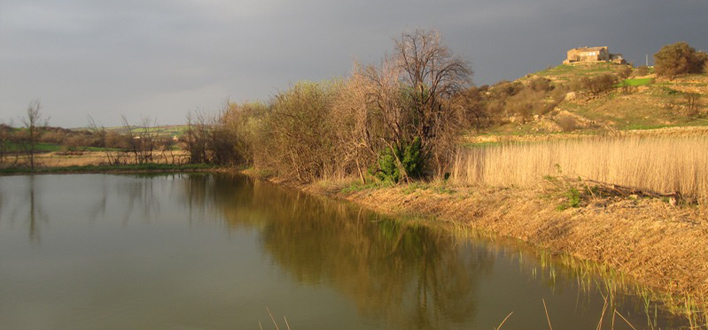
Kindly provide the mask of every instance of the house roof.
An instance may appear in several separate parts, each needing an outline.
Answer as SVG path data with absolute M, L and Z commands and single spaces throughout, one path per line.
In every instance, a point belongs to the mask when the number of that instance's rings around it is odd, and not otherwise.
M 584 47 L 574 48 L 569 51 L 599 51 L 604 49 L 606 50 L 609 48 L 605 46 L 600 46 L 598 47 Z

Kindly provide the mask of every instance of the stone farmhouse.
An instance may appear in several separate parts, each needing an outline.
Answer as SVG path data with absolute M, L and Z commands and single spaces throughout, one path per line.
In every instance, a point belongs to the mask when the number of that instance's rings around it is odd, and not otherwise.
M 604 46 L 602 47 L 588 47 L 574 48 L 568 51 L 566 60 L 563 61 L 563 64 L 583 63 L 602 62 L 610 62 L 620 64 L 626 64 L 626 63 L 621 54 L 613 54 L 609 53 L 608 47 Z

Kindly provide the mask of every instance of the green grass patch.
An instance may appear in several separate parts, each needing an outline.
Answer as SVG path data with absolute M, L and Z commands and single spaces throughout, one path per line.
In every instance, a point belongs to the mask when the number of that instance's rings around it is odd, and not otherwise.
M 618 87 L 629 86 L 643 86 L 651 84 L 653 79 L 651 78 L 639 78 L 635 79 L 627 79 L 622 82 L 618 85 Z
M 206 164 L 162 164 L 148 163 L 146 164 L 124 165 L 95 165 L 77 166 L 55 167 L 36 167 L 33 172 L 29 167 L 10 167 L 0 169 L 0 175 L 40 173 L 40 174 L 63 173 L 90 173 L 113 172 L 135 172 L 152 171 L 159 172 L 163 171 L 167 172 L 190 171 L 206 170 L 218 168 L 217 166 Z
M 53 152 L 61 150 L 61 146 L 56 144 L 44 143 L 37 143 L 35 146 L 35 152 Z M 20 152 L 25 150 L 23 145 L 19 143 L 15 142 L 7 141 L 5 143 L 6 151 L 11 152 Z M 27 145 L 26 148 L 30 148 Z
M 373 181 L 366 184 L 363 184 L 359 182 L 356 182 L 348 186 L 341 189 L 341 193 L 347 194 L 364 190 L 373 190 L 385 188 L 389 188 L 395 186 L 395 184 L 388 181 Z

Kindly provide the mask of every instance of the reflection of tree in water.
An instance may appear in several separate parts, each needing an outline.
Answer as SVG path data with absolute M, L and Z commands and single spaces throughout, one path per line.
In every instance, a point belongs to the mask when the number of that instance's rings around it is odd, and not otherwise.
M 152 180 L 152 175 L 135 175 L 133 180 L 127 180 L 116 187 L 118 195 L 126 198 L 125 204 L 124 221 L 128 221 L 133 211 L 140 211 L 143 219 L 152 219 L 154 214 L 159 214 L 160 210 L 159 195 L 154 191 L 155 185 L 155 180 Z
M 270 184 L 243 178 L 227 179 L 221 177 L 211 183 L 210 190 L 201 182 L 188 183 L 188 187 L 195 195 L 189 198 L 197 205 L 208 205 L 201 202 L 212 200 L 217 208 L 223 211 L 229 226 L 261 227 L 263 247 L 282 268 L 300 282 L 314 284 L 329 284 L 352 299 L 364 314 L 384 318 L 395 327 L 417 329 L 438 329 L 473 318 L 475 310 L 475 294 L 478 277 L 492 267 L 492 259 L 487 252 L 460 248 L 453 238 L 430 229 L 418 226 L 409 226 L 386 220 L 371 222 L 376 219 L 372 214 L 345 204 L 275 187 Z
M 253 198 L 253 185 L 254 180 L 248 177 L 239 175 L 214 175 L 192 174 L 181 181 L 183 194 L 178 197 L 182 203 L 188 210 L 191 220 L 208 219 L 218 217 L 223 217 L 229 227 L 234 227 L 255 224 L 248 220 L 253 218 L 254 213 L 250 205 Z
M 28 203 L 29 209 L 28 213 L 29 231 L 29 235 L 30 241 L 40 241 L 39 227 L 38 222 L 41 222 L 42 220 L 46 220 L 46 216 L 42 210 L 36 197 L 35 192 L 35 175 L 29 175 L 28 180 L 29 180 L 28 189 Z
M 0 221 L 5 221 L 3 218 L 9 219 L 11 224 L 16 219 L 20 219 L 25 218 L 28 230 L 29 240 L 36 243 L 40 242 L 41 237 L 40 233 L 42 224 L 47 222 L 47 216 L 42 207 L 42 195 L 41 190 L 37 188 L 38 184 L 35 175 L 28 175 L 27 178 L 26 190 L 25 192 L 13 190 L 11 194 L 18 197 L 15 203 L 5 203 L 3 200 L 2 191 L 0 191 Z M 27 213 L 24 216 L 25 209 Z

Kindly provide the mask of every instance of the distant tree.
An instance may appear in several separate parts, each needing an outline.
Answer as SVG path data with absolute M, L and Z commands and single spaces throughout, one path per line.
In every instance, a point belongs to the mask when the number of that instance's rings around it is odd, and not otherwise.
M 22 123 L 24 124 L 25 132 L 21 141 L 21 148 L 27 156 L 29 160 L 31 170 L 34 171 L 35 165 L 35 159 L 36 147 L 42 134 L 48 125 L 48 119 L 43 117 L 41 110 L 42 108 L 40 100 L 32 100 L 28 106 L 27 111 L 27 117 L 21 119 Z
M 701 51 L 697 51 L 695 57 L 696 62 L 697 70 L 696 68 L 697 73 L 703 72 L 704 73 L 708 73 L 708 53 Z
M 0 164 L 4 163 L 6 158 L 8 155 L 10 147 L 10 144 L 14 136 L 14 130 L 11 126 L 4 123 L 0 123 Z
M 465 115 L 466 124 L 472 126 L 478 134 L 481 129 L 491 125 L 492 121 L 483 93 L 483 89 L 473 86 L 457 94 L 455 98 L 455 104 L 459 107 L 461 107 Z
M 185 149 L 189 156 L 189 163 L 196 164 L 207 163 L 209 159 L 208 154 L 208 138 L 211 125 L 208 121 L 206 114 L 197 110 L 195 113 L 189 112 L 187 115 L 187 127 L 183 139 Z
M 103 126 L 99 126 L 91 116 L 88 117 L 89 123 L 88 128 L 89 132 L 93 135 L 94 143 L 95 147 L 103 148 L 107 147 L 107 129 Z
M 140 127 L 134 127 L 130 125 L 126 116 L 122 114 L 123 127 L 129 137 L 129 151 L 132 153 L 135 164 L 143 164 L 153 162 L 153 152 L 156 148 L 157 135 L 156 120 L 152 121 L 147 117 L 143 118 L 142 122 Z
M 685 42 L 679 42 L 674 44 L 664 46 L 654 55 L 655 63 L 655 72 L 660 76 L 664 76 L 671 79 L 677 75 L 693 73 L 700 73 L 704 70 L 705 63 L 708 58 L 707 53 L 697 51 Z

